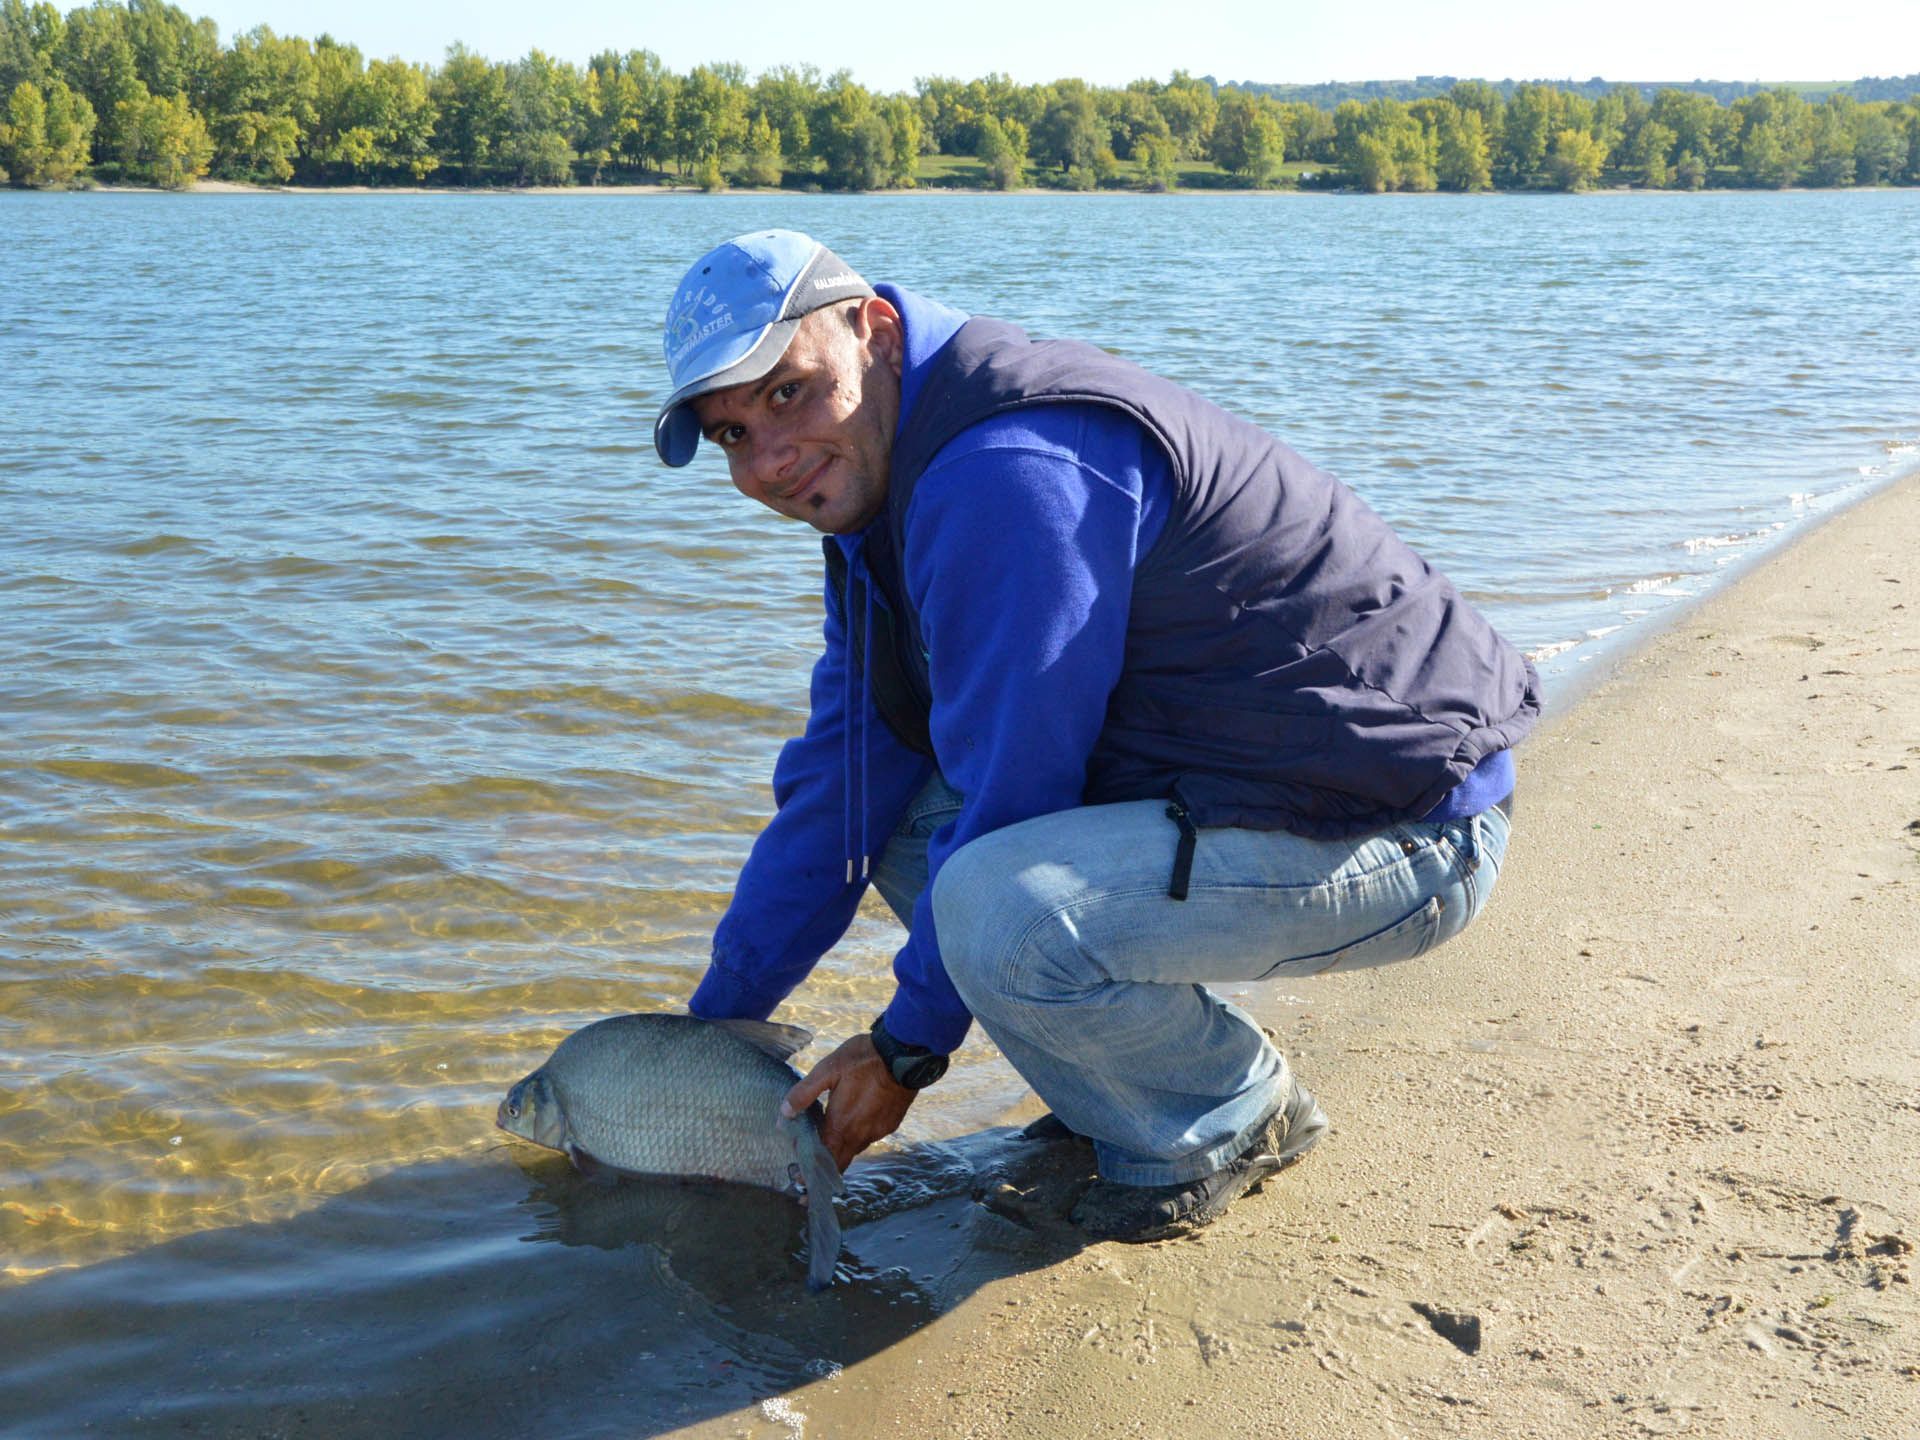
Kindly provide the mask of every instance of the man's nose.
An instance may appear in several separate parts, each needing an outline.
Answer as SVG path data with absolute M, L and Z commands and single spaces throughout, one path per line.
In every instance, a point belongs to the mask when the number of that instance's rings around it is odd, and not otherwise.
M 777 491 L 787 483 L 799 453 L 798 446 L 790 436 L 782 432 L 760 436 L 752 458 L 755 480 L 762 489 Z

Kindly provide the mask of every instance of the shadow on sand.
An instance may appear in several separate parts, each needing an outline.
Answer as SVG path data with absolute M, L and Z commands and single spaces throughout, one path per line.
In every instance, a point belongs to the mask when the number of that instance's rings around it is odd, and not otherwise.
M 880 1352 L 995 1278 L 1054 1264 L 1077 1246 L 1060 1217 L 1089 1172 L 1089 1151 L 1073 1143 L 1039 1144 L 998 1128 L 946 1144 L 915 1147 L 855 1165 L 841 1206 L 847 1234 L 835 1286 L 817 1294 L 805 1289 L 798 1207 L 773 1193 L 716 1184 L 584 1180 L 560 1159 L 520 1147 L 401 1170 L 286 1220 L 200 1233 L 0 1293 L 8 1349 L 0 1370 L 0 1436 L 70 1434 L 393 1436 L 654 1435 L 770 1398 Z

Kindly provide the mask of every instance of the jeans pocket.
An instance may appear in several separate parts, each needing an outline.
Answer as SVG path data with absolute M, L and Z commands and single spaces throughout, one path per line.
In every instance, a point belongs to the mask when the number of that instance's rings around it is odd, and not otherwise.
M 922 839 L 928 838 L 963 808 L 964 798 L 946 782 L 944 776 L 937 771 L 910 802 L 899 825 L 899 833 Z
M 1444 905 L 1437 895 L 1424 902 L 1408 916 L 1371 935 L 1334 950 L 1282 962 L 1266 975 L 1313 974 L 1378 966 L 1416 958 L 1432 947 L 1439 932 Z

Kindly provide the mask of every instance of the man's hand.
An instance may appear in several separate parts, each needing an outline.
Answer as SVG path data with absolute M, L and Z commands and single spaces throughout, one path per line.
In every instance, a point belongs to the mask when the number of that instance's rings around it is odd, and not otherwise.
M 789 1118 L 802 1112 L 826 1092 L 832 1092 L 822 1129 L 822 1139 L 843 1172 L 856 1155 L 897 1129 L 918 1093 L 898 1084 L 878 1054 L 869 1035 L 862 1034 L 846 1040 L 786 1094 L 781 1113 Z

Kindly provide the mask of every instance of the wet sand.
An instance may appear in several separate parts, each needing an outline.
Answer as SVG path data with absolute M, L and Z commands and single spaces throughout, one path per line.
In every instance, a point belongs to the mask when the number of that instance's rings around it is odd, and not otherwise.
M 922 1281 L 964 1300 L 866 1360 L 760 1406 L 684 1428 L 682 1435 L 1176 1436 L 1873 1436 L 1920 1435 L 1920 1309 L 1913 1282 L 1920 1204 L 1920 563 L 1920 478 L 1911 477 L 1824 525 L 1680 620 L 1525 747 L 1515 841 L 1493 905 L 1472 933 L 1411 966 L 1248 992 L 1244 1001 L 1279 1032 L 1334 1119 L 1329 1141 L 1197 1239 L 1015 1255 L 1033 1238 L 975 1206 L 937 1207 L 899 1235 L 903 1254 L 946 1253 L 950 1271 Z M 882 1237 L 855 1227 L 849 1246 L 884 1264 Z

